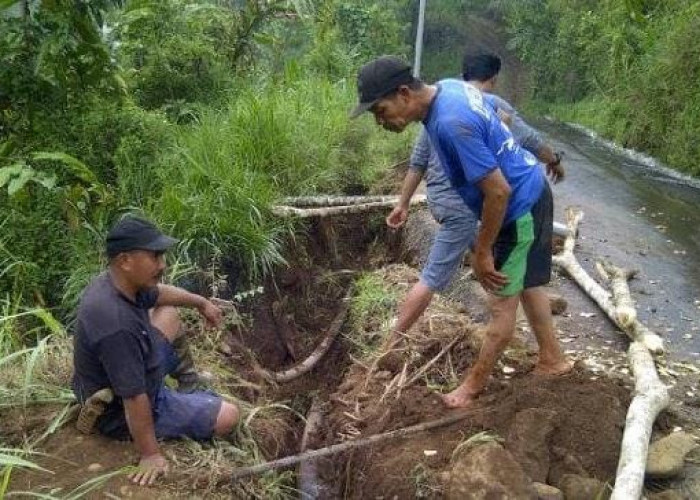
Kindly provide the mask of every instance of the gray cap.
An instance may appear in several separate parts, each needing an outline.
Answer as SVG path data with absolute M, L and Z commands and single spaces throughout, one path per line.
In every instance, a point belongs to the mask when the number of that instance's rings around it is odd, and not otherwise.
M 410 66 L 401 59 L 395 56 L 382 56 L 362 66 L 358 73 L 357 83 L 359 103 L 350 114 L 350 118 L 355 118 L 372 107 L 378 101 L 402 85 L 410 84 L 415 81 Z

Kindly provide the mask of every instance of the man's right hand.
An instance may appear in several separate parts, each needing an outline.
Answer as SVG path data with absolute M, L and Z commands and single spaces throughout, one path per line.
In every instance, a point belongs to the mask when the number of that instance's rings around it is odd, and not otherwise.
M 393 229 L 397 229 L 404 225 L 408 217 L 408 208 L 401 206 L 396 206 L 392 211 L 386 218 L 386 224 Z
M 143 456 L 140 460 L 137 471 L 129 475 L 129 478 L 132 482 L 141 486 L 149 486 L 153 484 L 158 477 L 166 475 L 168 470 L 168 464 L 166 459 L 159 453 L 147 456 Z

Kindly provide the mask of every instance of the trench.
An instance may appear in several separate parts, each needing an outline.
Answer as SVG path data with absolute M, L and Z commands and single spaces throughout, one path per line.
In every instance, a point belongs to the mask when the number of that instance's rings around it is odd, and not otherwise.
M 260 370 L 281 371 L 297 364 L 317 347 L 335 316 L 348 289 L 369 274 L 394 291 L 395 302 L 384 306 L 393 315 L 397 302 L 418 278 L 418 269 L 427 252 L 436 227 L 427 210 L 416 210 L 406 229 L 396 233 L 386 228 L 382 214 L 321 218 L 309 221 L 305 232 L 293 240 L 287 253 L 290 266 L 278 269 L 264 284 L 263 293 L 246 302 L 240 311 L 248 320 L 233 329 L 230 341 L 229 365 L 232 372 L 248 382 L 236 394 L 251 405 L 280 402 L 308 417 L 312 405 L 318 409 L 315 433 L 303 437 L 305 422 L 292 414 L 254 421 L 251 428 L 267 461 L 300 453 L 303 440 L 307 449 L 316 449 L 438 419 L 447 413 L 436 393 L 453 388 L 459 377 L 475 359 L 480 345 L 481 326 L 488 320 L 477 283 L 470 279 L 466 262 L 448 292 L 437 298 L 412 331 L 410 345 L 379 360 L 373 372 L 369 368 L 374 358 L 357 350 L 357 334 L 366 340 L 366 347 L 379 348 L 383 326 L 379 317 L 353 317 L 354 305 L 328 352 L 310 372 L 283 384 L 267 381 Z M 528 477 L 543 483 L 558 484 L 567 472 L 597 478 L 602 482 L 613 481 L 630 390 L 623 380 L 602 378 L 578 366 L 573 375 L 557 379 L 541 379 L 529 373 L 536 359 L 532 338 L 522 332 L 489 383 L 480 404 L 483 411 L 472 418 L 401 439 L 352 450 L 314 461 L 311 479 L 303 468 L 303 498 L 444 498 L 457 487 L 453 469 L 470 437 L 478 435 L 503 444 L 520 462 Z M 394 389 L 443 351 L 448 353 L 402 390 Z

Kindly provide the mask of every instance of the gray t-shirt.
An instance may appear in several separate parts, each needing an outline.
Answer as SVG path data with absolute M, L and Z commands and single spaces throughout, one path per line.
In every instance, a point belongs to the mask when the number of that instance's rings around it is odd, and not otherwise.
M 419 172 L 423 175 L 426 182 L 429 207 L 439 221 L 438 213 L 448 213 L 454 216 L 472 217 L 472 213 L 466 205 L 463 199 L 453 188 L 444 172 L 436 152 L 431 143 L 425 128 L 423 128 L 413 147 L 409 168 Z M 516 141 L 536 156 L 538 151 L 543 144 L 543 140 L 537 131 L 524 122 L 517 112 L 508 102 L 496 95 L 485 93 L 485 100 L 496 110 L 501 109 L 512 116 L 511 131 Z

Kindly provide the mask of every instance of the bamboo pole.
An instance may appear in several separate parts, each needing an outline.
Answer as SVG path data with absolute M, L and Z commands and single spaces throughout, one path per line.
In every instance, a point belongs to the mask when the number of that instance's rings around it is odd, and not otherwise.
M 460 421 L 489 409 L 482 408 L 454 412 L 446 417 L 400 429 L 355 440 L 348 441 L 323 448 L 309 451 L 254 466 L 239 468 L 232 471 L 230 480 L 235 481 L 253 475 L 257 475 L 272 470 L 293 466 L 305 460 L 333 455 L 358 448 L 408 436 L 420 432 L 446 426 Z
M 346 214 L 361 213 L 381 208 L 392 207 L 398 202 L 399 196 L 389 197 L 383 201 L 370 202 L 358 204 L 334 206 L 328 206 L 317 208 L 298 208 L 290 206 L 280 205 L 273 206 L 271 209 L 274 214 L 281 217 L 297 217 L 301 218 L 316 217 L 325 217 L 333 215 L 341 215 Z M 410 202 L 413 205 L 425 203 L 427 199 L 425 195 L 415 195 Z
M 281 202 L 282 205 L 290 206 L 299 208 L 320 207 L 351 205 L 356 205 L 370 203 L 395 201 L 397 197 L 393 195 L 359 196 L 344 196 L 321 195 L 317 196 L 304 196 L 283 198 Z

